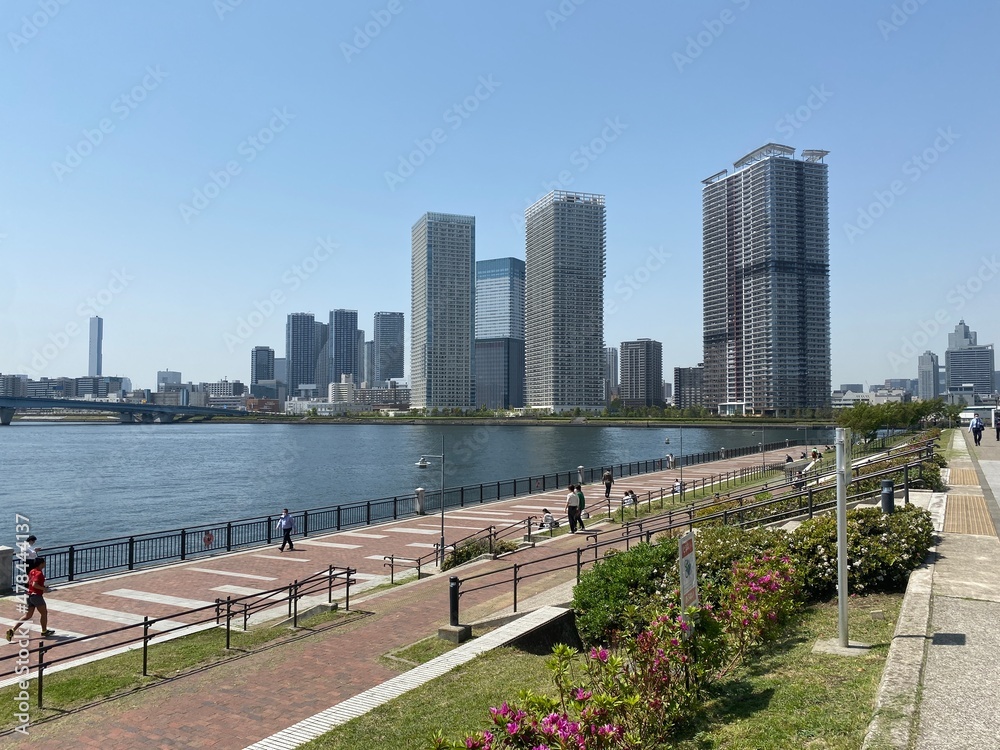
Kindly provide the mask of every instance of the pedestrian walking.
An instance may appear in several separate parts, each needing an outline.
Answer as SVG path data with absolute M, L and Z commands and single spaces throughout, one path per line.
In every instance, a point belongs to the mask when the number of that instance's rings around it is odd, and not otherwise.
M 28 574 L 27 591 L 27 612 L 13 626 L 6 631 L 5 637 L 8 642 L 12 641 L 15 633 L 23 623 L 31 621 L 36 610 L 39 612 L 40 617 L 41 637 L 45 638 L 54 635 L 53 631 L 48 629 L 47 608 L 43 597 L 44 593 L 51 590 L 46 586 L 44 573 L 45 565 L 45 557 L 39 557 Z
M 566 499 L 567 515 L 570 528 L 570 533 L 576 533 L 579 511 L 579 498 L 575 491 L 575 485 L 571 484 L 568 488 L 568 494 Z
M 1000 442 L 1000 408 L 994 410 L 994 425 L 996 432 L 996 440 Z
M 979 414 L 975 413 L 973 418 L 970 422 L 969 430 L 973 434 L 975 445 L 980 447 L 983 430 L 985 426 Z
M 586 530 L 583 521 L 585 517 L 588 517 L 584 511 L 585 507 L 585 497 L 582 489 L 582 485 L 576 485 L 576 493 L 579 501 L 578 510 L 578 519 L 577 519 L 580 530 Z
M 289 514 L 289 510 L 285 508 L 282 515 L 277 522 L 277 527 L 282 533 L 282 541 L 278 551 L 283 552 L 286 544 L 288 545 L 290 551 L 294 551 L 294 546 L 291 537 L 295 527 L 295 519 Z
M 605 488 L 605 498 L 610 499 L 611 488 L 614 482 L 612 471 L 610 469 L 604 471 L 602 478 Z M 1000 435 L 1000 428 L 998 428 L 998 435 Z

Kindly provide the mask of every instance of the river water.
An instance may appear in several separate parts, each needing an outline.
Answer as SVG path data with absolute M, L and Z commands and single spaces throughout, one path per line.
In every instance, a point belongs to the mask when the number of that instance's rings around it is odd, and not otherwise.
M 418 485 L 433 491 L 440 487 L 440 465 L 435 458 L 425 470 L 414 465 L 421 454 L 440 455 L 444 438 L 445 483 L 448 487 L 489 482 L 567 470 L 664 457 L 667 452 L 688 454 L 758 444 L 761 436 L 748 429 L 686 427 L 682 429 L 656 427 L 365 425 L 228 424 L 125 425 L 16 422 L 0 429 L 0 544 L 12 544 L 16 512 L 30 519 L 31 530 L 44 547 L 277 513 L 284 507 L 296 510 L 411 493 Z M 766 429 L 765 441 L 803 441 L 804 431 L 791 428 Z M 809 430 L 808 440 L 824 444 L 832 441 L 832 430 Z

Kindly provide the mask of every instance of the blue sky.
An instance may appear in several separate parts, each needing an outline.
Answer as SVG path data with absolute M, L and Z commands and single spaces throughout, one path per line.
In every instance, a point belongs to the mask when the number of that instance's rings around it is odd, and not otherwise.
M 137 386 L 153 387 L 156 369 L 181 370 L 185 380 L 248 379 L 251 347 L 268 344 L 283 355 L 286 314 L 355 308 L 369 335 L 376 310 L 410 311 L 410 227 L 425 210 L 476 215 L 478 259 L 524 254 L 523 208 L 551 187 L 603 193 L 607 201 L 606 342 L 648 337 L 664 342 L 664 372 L 701 361 L 701 181 L 767 141 L 829 151 L 833 384 L 916 376 L 916 356 L 928 347 L 943 356 L 947 332 L 963 317 L 985 344 L 996 341 L 999 286 L 995 221 L 998 105 L 995 35 L 1000 9 L 995 3 L 873 2 L 810 3 L 751 0 L 618 4 L 602 0 L 496 3 L 390 1 L 277 3 L 260 0 L 188 0 L 172 3 L 7 0 L 0 15 L 0 161 L 0 254 L 5 272 L 0 300 L 0 372 L 79 376 L 87 370 L 87 317 L 96 310 L 105 318 L 105 374 L 127 374 Z

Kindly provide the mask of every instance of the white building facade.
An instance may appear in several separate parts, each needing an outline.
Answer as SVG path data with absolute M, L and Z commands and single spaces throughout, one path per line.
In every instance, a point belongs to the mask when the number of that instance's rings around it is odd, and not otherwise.
M 592 412 L 601 411 L 605 405 L 603 377 L 603 294 L 606 248 L 606 220 L 604 195 L 553 190 L 526 210 L 525 316 L 526 320 L 525 399 L 527 408 L 556 413 L 579 409 Z
M 411 407 L 415 409 L 470 409 L 475 407 L 475 217 L 427 212 L 412 228 L 411 333 Z

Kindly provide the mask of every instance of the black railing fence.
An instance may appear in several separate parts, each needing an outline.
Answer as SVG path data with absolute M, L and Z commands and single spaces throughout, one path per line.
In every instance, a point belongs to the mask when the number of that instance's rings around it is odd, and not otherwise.
M 278 515 L 271 515 L 45 548 L 46 577 L 51 580 L 74 581 L 93 576 L 209 556 L 225 551 L 274 543 L 282 536 L 276 529 Z M 457 508 L 562 488 L 571 484 L 600 482 L 605 470 L 611 470 L 615 479 L 671 469 L 670 460 L 665 457 L 606 466 L 578 469 L 484 483 L 445 488 L 442 499 L 446 508 Z M 309 509 L 294 513 L 296 534 L 306 536 L 373 524 L 417 515 L 416 495 L 411 494 Z M 673 462 L 673 469 L 760 453 L 760 444 L 738 448 L 729 448 L 677 457 Z M 424 512 L 430 514 L 441 509 L 442 491 L 427 490 Z M 783 440 L 764 445 L 765 451 L 780 451 L 801 443 L 796 440 Z
M 814 495 L 823 490 L 835 490 L 835 485 L 821 485 L 822 480 L 834 478 L 834 471 L 814 475 L 812 486 L 755 502 L 741 503 L 739 508 L 725 509 L 699 515 L 698 511 L 720 504 L 714 500 L 684 508 L 672 509 L 662 515 L 649 517 L 640 522 L 587 535 L 585 545 L 537 559 L 462 577 L 452 575 L 449 579 L 449 620 L 452 625 L 459 625 L 459 601 L 462 594 L 493 588 L 511 586 L 514 612 L 518 607 L 518 585 L 524 580 L 575 567 L 578 584 L 584 567 L 599 562 L 601 550 L 619 549 L 623 543 L 627 549 L 631 542 L 650 542 L 653 536 L 663 534 L 675 535 L 699 526 L 719 523 L 743 527 L 765 525 L 796 517 L 813 517 L 814 513 L 831 509 L 836 506 L 836 499 L 817 501 Z M 881 489 L 862 490 L 857 488 L 863 481 L 893 477 L 901 479 L 904 501 L 909 505 L 909 490 L 913 484 L 924 486 L 923 464 L 933 453 L 933 440 L 899 452 L 895 457 L 906 457 L 905 463 L 864 475 L 848 477 L 848 505 L 880 495 Z M 651 500 L 653 492 L 646 497 Z

